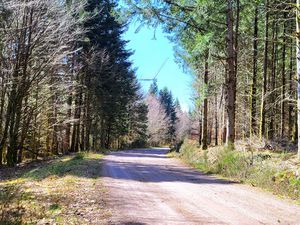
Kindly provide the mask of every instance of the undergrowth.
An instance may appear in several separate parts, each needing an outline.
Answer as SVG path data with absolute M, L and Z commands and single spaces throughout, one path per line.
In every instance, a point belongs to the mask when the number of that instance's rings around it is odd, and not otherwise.
M 203 172 L 210 174 L 217 174 L 242 183 L 246 183 L 271 191 L 276 194 L 289 197 L 298 201 L 300 201 L 300 185 L 299 164 L 291 164 L 290 160 L 297 156 L 290 153 L 277 153 L 258 151 L 253 150 L 247 151 L 232 150 L 223 146 L 211 148 L 205 151 L 201 150 L 196 143 L 189 140 L 186 140 L 182 146 L 178 156 L 194 167 L 197 168 Z
M 101 177 L 101 162 L 102 154 L 92 153 L 80 153 L 72 156 L 68 156 L 46 163 L 41 164 L 36 168 L 25 172 L 20 176 L 0 181 L 0 224 L 88 224 L 103 219 L 104 213 L 102 197 L 105 191 L 97 179 Z

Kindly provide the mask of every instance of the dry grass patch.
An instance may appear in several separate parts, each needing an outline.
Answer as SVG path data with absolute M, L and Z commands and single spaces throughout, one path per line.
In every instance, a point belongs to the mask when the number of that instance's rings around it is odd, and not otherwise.
M 0 224 L 104 224 L 109 217 L 109 213 L 103 200 L 106 192 L 100 181 L 101 173 L 101 161 L 102 155 L 95 153 L 89 153 L 85 154 L 78 154 L 74 156 L 69 156 L 58 159 L 45 165 L 43 164 L 16 177 L 0 181 Z

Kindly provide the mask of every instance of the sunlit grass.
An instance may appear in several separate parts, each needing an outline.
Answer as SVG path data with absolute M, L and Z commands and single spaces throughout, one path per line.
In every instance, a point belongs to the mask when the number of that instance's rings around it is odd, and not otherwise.
M 76 155 L 64 157 L 29 171 L 19 177 L 13 179 L 0 182 L 0 224 L 35 224 L 39 222 L 44 224 L 48 223 L 71 224 L 88 224 L 92 216 L 85 216 L 90 212 L 97 213 L 98 218 L 102 219 L 108 215 L 103 208 L 103 196 L 105 191 L 99 180 L 101 176 L 101 162 L 102 154 L 94 153 L 81 153 Z
M 171 155 L 169 156 L 177 156 L 189 164 L 205 173 L 221 175 L 223 177 L 244 183 L 250 184 L 253 186 L 259 187 L 272 192 L 280 196 L 284 196 L 289 197 L 300 202 L 300 165 L 297 159 L 296 153 L 292 153 L 264 151 L 258 151 L 254 150 L 250 152 L 228 149 L 222 146 L 211 148 L 205 151 L 201 150 L 197 145 L 197 143 L 187 140 L 183 145 L 179 154 Z

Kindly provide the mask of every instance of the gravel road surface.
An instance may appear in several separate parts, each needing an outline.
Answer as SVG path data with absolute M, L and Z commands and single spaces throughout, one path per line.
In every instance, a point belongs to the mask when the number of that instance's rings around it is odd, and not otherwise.
M 108 191 L 108 205 L 111 209 L 112 216 L 109 224 L 140 225 L 148 224 L 153 225 L 159 224 L 166 225 L 185 224 L 189 225 L 198 224 L 283 224 L 300 224 L 300 207 L 285 200 L 281 200 L 272 194 L 263 192 L 258 189 L 218 179 L 212 176 L 208 176 L 188 167 L 178 160 L 166 157 L 167 149 L 150 149 L 148 150 L 131 150 L 112 153 L 104 158 L 103 163 L 103 168 L 104 184 Z

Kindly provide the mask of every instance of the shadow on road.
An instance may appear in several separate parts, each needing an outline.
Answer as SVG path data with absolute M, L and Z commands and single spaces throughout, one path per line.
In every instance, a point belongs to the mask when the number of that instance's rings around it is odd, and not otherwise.
M 193 169 L 191 169 L 180 164 L 174 164 L 169 162 L 170 159 L 165 155 L 169 150 L 163 149 L 153 150 L 134 150 L 119 152 L 112 153 L 108 158 L 103 159 L 103 171 L 102 175 L 105 177 L 109 177 L 115 179 L 130 180 L 142 182 L 182 182 L 200 184 L 231 184 L 236 182 L 219 179 L 202 173 Z
M 110 223 L 110 225 L 146 225 L 146 223 L 132 222 L 123 222 L 119 223 Z
M 115 156 L 122 157 L 137 157 L 142 158 L 140 157 L 149 158 L 157 158 L 166 159 L 169 157 L 166 155 L 169 151 L 169 149 L 151 149 L 147 150 L 132 150 L 122 151 L 111 153 Z M 154 152 L 156 153 L 153 153 Z

